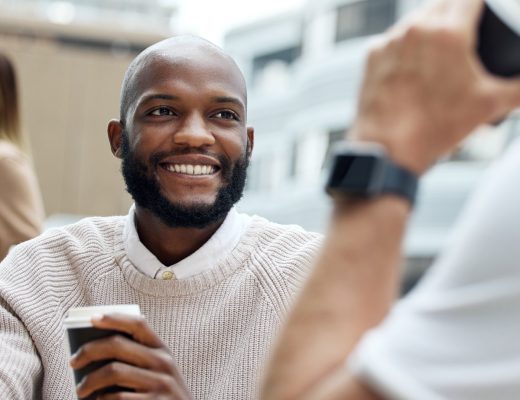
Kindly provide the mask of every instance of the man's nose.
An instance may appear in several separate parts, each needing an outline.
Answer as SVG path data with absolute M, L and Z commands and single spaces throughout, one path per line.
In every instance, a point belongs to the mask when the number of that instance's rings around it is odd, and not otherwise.
M 174 136 L 174 142 L 179 145 L 190 147 L 202 147 L 211 145 L 215 143 L 215 138 L 203 116 L 194 114 L 186 117 L 179 129 Z

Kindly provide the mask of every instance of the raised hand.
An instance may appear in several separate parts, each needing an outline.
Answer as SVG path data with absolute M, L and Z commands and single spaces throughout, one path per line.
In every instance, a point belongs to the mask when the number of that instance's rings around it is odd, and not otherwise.
M 502 79 L 487 72 L 477 57 L 477 27 L 483 6 L 483 0 L 434 0 L 410 15 L 377 40 L 368 58 L 363 85 L 360 94 L 358 115 L 351 135 L 359 139 L 380 142 L 386 146 L 394 160 L 420 174 L 432 164 L 438 157 L 451 150 L 467 135 L 480 124 L 498 120 L 520 104 L 520 79 Z

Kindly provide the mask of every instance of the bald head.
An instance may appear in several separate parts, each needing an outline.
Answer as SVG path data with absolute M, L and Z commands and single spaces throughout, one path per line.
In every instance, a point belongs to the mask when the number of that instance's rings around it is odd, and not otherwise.
M 245 80 L 242 73 L 234 60 L 220 48 L 207 40 L 193 36 L 176 36 L 159 42 L 149 47 L 142 52 L 132 61 L 127 70 L 122 84 L 120 108 L 120 119 L 125 124 L 129 111 L 134 108 L 136 101 L 146 84 L 155 79 L 153 73 L 155 65 L 169 63 L 172 67 L 181 63 L 190 63 L 194 65 L 208 64 L 219 65 L 226 70 L 229 75 L 238 81 L 238 85 L 240 85 L 244 103 L 247 104 L 247 92 Z

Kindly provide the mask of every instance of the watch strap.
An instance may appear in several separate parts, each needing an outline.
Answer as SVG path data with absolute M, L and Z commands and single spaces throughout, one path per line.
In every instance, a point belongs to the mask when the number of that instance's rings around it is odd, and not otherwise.
M 400 166 L 387 159 L 381 190 L 381 193 L 391 193 L 396 194 L 407 199 L 413 207 L 414 205 L 418 188 L 418 179 L 415 174 Z

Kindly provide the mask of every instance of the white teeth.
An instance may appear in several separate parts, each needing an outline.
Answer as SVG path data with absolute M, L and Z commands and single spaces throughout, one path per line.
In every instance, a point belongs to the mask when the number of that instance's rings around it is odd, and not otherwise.
M 214 173 L 216 167 L 209 165 L 202 165 L 180 164 L 168 164 L 166 168 L 168 171 L 190 175 L 210 175 Z

